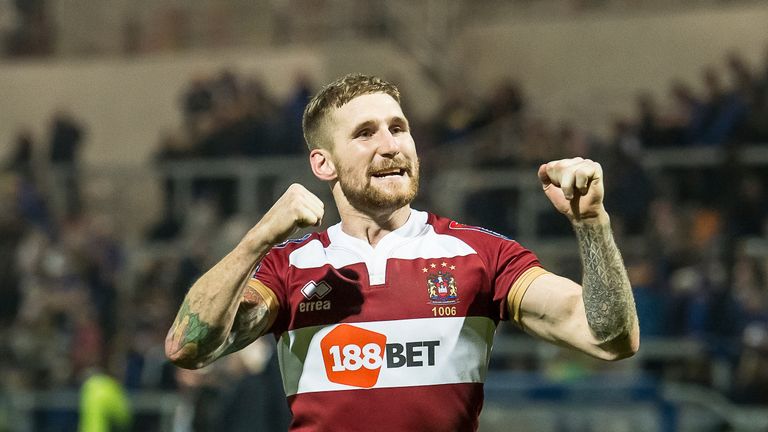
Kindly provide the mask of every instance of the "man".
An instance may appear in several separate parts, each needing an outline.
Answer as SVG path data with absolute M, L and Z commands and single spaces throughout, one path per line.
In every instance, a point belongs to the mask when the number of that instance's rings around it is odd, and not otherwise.
M 493 334 L 499 321 L 511 318 L 531 334 L 609 361 L 631 356 L 639 348 L 639 331 L 630 285 L 603 206 L 603 182 L 600 164 L 577 158 L 543 164 L 538 171 L 546 196 L 574 225 L 584 265 L 583 286 L 543 270 L 535 256 L 517 243 L 479 228 L 467 226 L 409 207 L 418 189 L 419 162 L 397 88 L 375 76 L 349 75 L 329 85 L 311 100 L 305 111 L 303 124 L 313 175 L 330 185 L 342 223 L 296 240 L 286 240 L 300 228 L 320 225 L 324 203 L 303 187 L 294 183 L 243 239 L 239 245 L 191 286 L 166 341 L 166 355 L 178 366 L 198 369 L 270 332 L 277 337 L 283 383 L 293 415 L 292 431 L 330 430 L 455 431 L 476 430 Z

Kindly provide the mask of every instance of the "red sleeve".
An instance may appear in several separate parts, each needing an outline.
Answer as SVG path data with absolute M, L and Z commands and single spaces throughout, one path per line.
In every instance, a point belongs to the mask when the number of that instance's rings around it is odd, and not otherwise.
M 492 286 L 494 294 L 493 298 L 494 304 L 498 306 L 499 316 L 501 320 L 510 320 L 508 302 L 508 296 L 510 289 L 522 274 L 531 268 L 541 266 L 535 254 L 514 241 L 501 239 L 498 244 L 498 251 L 496 255 L 496 261 L 493 269 L 488 269 L 493 271 Z

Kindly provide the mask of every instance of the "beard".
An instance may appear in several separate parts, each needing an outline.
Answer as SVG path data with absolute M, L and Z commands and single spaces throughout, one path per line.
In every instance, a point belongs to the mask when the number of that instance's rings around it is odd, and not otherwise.
M 419 185 L 419 160 L 411 161 L 404 158 L 397 158 L 367 169 L 362 178 L 360 174 L 354 172 L 354 167 L 342 167 L 339 171 L 338 180 L 343 193 L 351 205 L 360 210 L 376 212 L 384 210 L 393 211 L 411 203 L 414 199 L 417 193 Z M 401 167 L 407 175 L 408 185 L 399 184 L 393 185 L 380 185 L 372 183 L 372 173 Z

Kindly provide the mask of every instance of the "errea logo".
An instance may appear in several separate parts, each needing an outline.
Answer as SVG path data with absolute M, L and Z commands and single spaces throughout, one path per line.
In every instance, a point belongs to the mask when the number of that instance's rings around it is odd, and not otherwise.
M 332 291 L 332 287 L 324 281 L 317 283 L 313 281 L 310 281 L 300 290 L 307 301 L 304 301 L 299 304 L 299 312 L 308 312 L 322 310 L 330 310 L 331 306 L 330 300 L 322 300 Z
M 376 385 L 382 368 L 392 369 L 403 367 L 412 367 L 435 366 L 436 350 L 440 344 L 440 340 L 420 341 L 408 342 L 404 344 L 398 343 L 387 343 L 387 337 L 383 334 L 347 324 L 341 324 L 326 335 L 320 342 L 321 351 L 327 377 L 330 382 L 363 388 L 370 388 Z
M 307 300 L 312 300 L 313 298 L 320 299 L 324 298 L 332 289 L 326 282 L 322 281 L 318 284 L 313 281 L 309 281 L 301 290 L 302 293 Z

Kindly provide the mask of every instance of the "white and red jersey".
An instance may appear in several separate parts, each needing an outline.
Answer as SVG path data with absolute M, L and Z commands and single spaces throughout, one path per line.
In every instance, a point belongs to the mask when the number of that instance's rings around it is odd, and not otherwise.
M 429 213 L 413 210 L 406 224 L 382 238 L 375 247 L 342 232 L 340 224 L 273 248 L 260 264 L 253 277 L 274 293 L 278 303 L 278 315 L 270 330 L 276 335 L 283 383 L 293 415 L 290 431 L 475 431 L 483 399 L 483 389 L 494 333 L 498 322 L 509 318 L 507 299 L 511 289 L 520 292 L 511 296 L 514 316 L 528 283 L 542 271 L 535 256 L 516 242 L 480 228 L 466 226 Z

